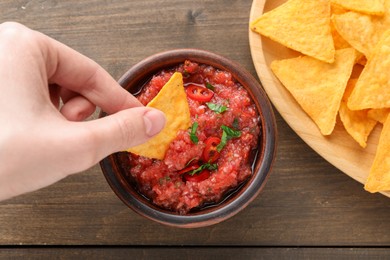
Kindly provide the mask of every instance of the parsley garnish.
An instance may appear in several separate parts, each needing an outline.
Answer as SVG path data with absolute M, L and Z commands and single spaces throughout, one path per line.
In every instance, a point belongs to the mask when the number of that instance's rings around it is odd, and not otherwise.
M 221 151 L 226 144 L 227 142 L 227 135 L 225 131 L 223 131 L 221 139 L 221 141 L 216 148 L 218 152 L 222 152 Z
M 237 130 L 239 129 L 239 122 L 238 118 L 234 118 L 232 125 L 233 128 Z
M 192 176 L 193 176 L 193 175 L 198 173 L 204 170 L 204 169 L 213 170 L 217 170 L 218 168 L 217 164 L 214 164 L 206 163 L 202 165 L 196 169 L 189 172 L 187 173 Z
M 165 177 L 161 177 L 159 180 L 159 184 L 162 185 L 166 182 L 170 181 L 172 179 L 168 176 L 163 176 Z
M 191 141 L 196 144 L 200 141 L 199 140 L 196 134 L 196 131 L 198 127 L 198 123 L 196 122 L 194 122 L 191 128 L 190 137 Z
M 221 126 L 221 127 L 223 131 L 221 139 L 221 141 L 216 148 L 219 153 L 222 150 L 226 144 L 228 140 L 235 138 L 237 138 L 241 136 L 241 131 L 235 130 L 232 129 L 224 125 Z
M 226 106 L 218 104 L 214 104 L 214 103 L 207 102 L 206 104 L 209 108 L 210 109 L 215 112 L 219 114 L 223 113 L 224 112 L 228 109 Z
M 237 138 L 241 136 L 241 131 L 237 130 L 234 130 L 224 125 L 221 126 L 221 127 L 224 132 L 228 135 L 228 138 L 229 140 L 233 138 Z
M 184 70 L 182 74 L 184 77 L 189 77 L 190 74 L 189 73 L 187 70 Z
M 208 83 L 206 83 L 206 88 L 207 88 L 213 91 L 215 90 L 215 88 L 212 84 Z

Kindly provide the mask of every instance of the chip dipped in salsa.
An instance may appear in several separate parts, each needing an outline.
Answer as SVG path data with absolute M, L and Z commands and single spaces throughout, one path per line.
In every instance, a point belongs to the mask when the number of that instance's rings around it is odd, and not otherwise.
M 252 164 L 256 156 L 260 133 L 260 118 L 255 105 L 246 89 L 237 81 L 233 78 L 230 72 L 221 70 L 209 65 L 193 62 L 188 60 L 174 67 L 157 72 L 142 88 L 137 98 L 146 106 L 159 92 L 176 71 L 183 75 L 183 84 L 189 108 L 191 123 L 189 129 L 178 130 L 176 137 L 169 145 L 162 160 L 142 156 L 129 152 L 128 157 L 130 164 L 127 174 L 129 181 L 137 183 L 138 191 L 158 206 L 167 210 L 183 214 L 211 205 L 219 203 L 252 175 Z

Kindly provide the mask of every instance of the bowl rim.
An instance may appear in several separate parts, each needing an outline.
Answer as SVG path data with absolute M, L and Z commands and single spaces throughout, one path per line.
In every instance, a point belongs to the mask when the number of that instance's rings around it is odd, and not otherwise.
M 187 59 L 197 62 L 210 65 L 217 68 L 231 72 L 233 76 L 248 92 L 255 103 L 261 120 L 261 133 L 259 142 L 262 142 L 262 154 L 256 159 L 260 161 L 257 168 L 249 179 L 247 184 L 248 188 L 240 190 L 238 197 L 231 201 L 227 200 L 225 206 L 221 207 L 216 207 L 211 210 L 202 210 L 198 213 L 187 215 L 182 215 L 155 207 L 142 202 L 129 193 L 122 187 L 123 181 L 116 179 L 113 168 L 117 169 L 115 163 L 115 154 L 111 154 L 100 161 L 100 166 L 109 185 L 116 195 L 130 208 L 141 215 L 157 222 L 170 226 L 191 228 L 207 226 L 215 224 L 227 219 L 238 213 L 257 197 L 264 187 L 270 174 L 276 156 L 277 138 L 277 129 L 276 122 L 272 106 L 267 96 L 260 83 L 244 68 L 239 64 L 220 55 L 209 51 L 198 49 L 175 49 L 157 53 L 145 58 L 130 68 L 117 82 L 126 90 L 129 82 L 136 82 L 145 81 L 146 75 L 152 75 L 161 69 L 166 68 L 168 63 L 172 66 L 180 63 Z M 101 111 L 99 117 L 105 116 L 105 112 Z M 255 86 L 250 88 L 248 85 Z

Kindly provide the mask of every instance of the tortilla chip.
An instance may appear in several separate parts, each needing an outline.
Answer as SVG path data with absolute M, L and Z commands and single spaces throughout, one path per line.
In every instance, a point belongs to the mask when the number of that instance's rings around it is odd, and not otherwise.
M 363 70 L 348 101 L 348 107 L 352 110 L 359 110 L 371 108 L 385 108 L 390 107 L 390 73 L 389 75 L 390 67 L 390 29 L 384 33 L 384 35 L 374 50 L 371 57 L 367 60 L 367 64 Z
M 377 121 L 372 119 L 367 116 L 368 110 L 364 110 L 354 111 L 350 110 L 347 106 L 347 101 L 350 94 L 355 86 L 357 79 L 349 79 L 343 98 L 341 103 L 339 112 L 340 118 L 347 132 L 351 135 L 354 140 L 358 142 L 361 147 L 365 148 L 367 144 L 367 139 L 369 135 L 375 126 Z
M 352 71 L 356 57 L 356 51 L 350 47 L 345 49 L 337 50 L 335 56 L 335 62 L 331 64 L 325 63 L 307 56 L 289 59 L 272 61 L 271 66 L 272 70 L 282 83 L 290 92 L 303 109 L 313 120 L 317 125 L 323 135 L 328 135 L 332 133 L 336 123 L 336 119 L 345 88 Z
M 331 33 L 330 24 L 330 5 L 328 0 L 290 0 L 289 1 L 274 9 L 264 14 L 250 24 L 252 30 L 301 53 L 329 63 L 334 61 L 335 50 Z
M 374 192 L 390 190 L 390 152 L 389 154 L 390 148 L 390 117 L 387 117 L 382 130 L 379 140 L 376 153 L 373 164 L 370 171 L 369 175 L 364 187 L 368 191 L 374 193 Z
M 349 11 L 339 5 L 335 4 L 331 2 L 330 1 L 331 10 L 331 14 L 341 14 L 347 12 Z
M 184 88 L 182 74 L 177 72 L 172 75 L 169 81 L 165 84 L 156 97 L 147 104 L 147 107 L 152 107 L 160 110 L 164 112 L 166 117 L 166 125 L 162 131 L 147 142 L 129 149 L 126 151 L 139 155 L 162 160 L 165 156 L 165 154 L 170 144 L 176 137 L 179 130 L 187 130 L 191 125 L 190 112 L 186 94 Z
M 385 121 L 387 117 L 390 113 L 390 108 L 384 108 L 382 109 L 370 109 L 367 114 L 370 118 L 379 122 L 383 124 L 384 124 Z
M 359 55 L 361 56 L 358 56 L 356 63 L 361 65 L 364 66 L 367 64 L 367 58 L 363 55 Z
M 373 15 L 383 15 L 385 11 L 384 4 L 384 0 L 331 0 L 331 3 L 334 4 L 338 5 L 344 8 L 349 10 L 363 13 Z
M 334 46 L 336 50 L 339 49 L 348 48 L 352 47 L 351 46 L 338 32 L 333 24 L 333 22 L 330 23 L 332 37 L 334 42 Z
M 353 12 L 346 12 L 348 13 L 337 15 L 332 15 L 332 22 L 338 32 L 350 45 L 367 56 L 370 52 L 377 41 L 377 37 L 372 37 L 376 34 L 375 31 L 375 27 L 371 21 L 372 17 L 368 15 L 365 15 Z
M 330 24 L 331 32 L 333 38 L 335 49 L 338 50 L 336 49 L 350 48 L 351 46 L 338 32 L 335 27 L 332 21 Z M 337 6 L 339 5 L 331 4 L 331 16 L 334 14 L 341 14 L 347 12 L 344 8 Z
M 390 26 L 390 0 L 385 0 L 385 11 L 383 16 L 373 16 L 355 12 L 349 12 L 342 14 L 336 15 L 332 15 L 331 19 L 335 27 L 338 32 L 349 44 L 369 58 L 374 48 L 379 41 L 382 35 Z M 370 3 L 371 5 L 371 1 L 366 1 Z

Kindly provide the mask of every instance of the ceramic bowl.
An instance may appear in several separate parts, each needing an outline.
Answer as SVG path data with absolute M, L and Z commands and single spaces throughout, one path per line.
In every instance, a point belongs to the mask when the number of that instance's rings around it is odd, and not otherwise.
M 251 177 L 240 186 L 238 190 L 230 194 L 221 202 L 214 206 L 206 207 L 200 210 L 183 215 L 163 209 L 155 205 L 137 191 L 136 184 L 125 177 L 129 166 L 126 152 L 115 153 L 103 159 L 100 165 L 108 183 L 119 198 L 129 207 L 144 217 L 160 223 L 172 226 L 189 228 L 206 226 L 218 223 L 231 217 L 242 210 L 257 197 L 264 187 L 271 170 L 276 150 L 276 124 L 272 108 L 266 95 L 258 81 L 240 65 L 221 56 L 207 51 L 195 49 L 178 49 L 156 54 L 143 60 L 128 70 L 119 80 L 120 85 L 133 94 L 159 70 L 179 64 L 188 59 L 195 62 L 211 65 L 222 70 L 230 71 L 235 79 L 243 85 L 249 93 L 255 104 L 261 118 L 261 133 L 258 146 L 258 155 L 253 163 L 253 172 Z M 105 116 L 104 111 L 99 116 Z

